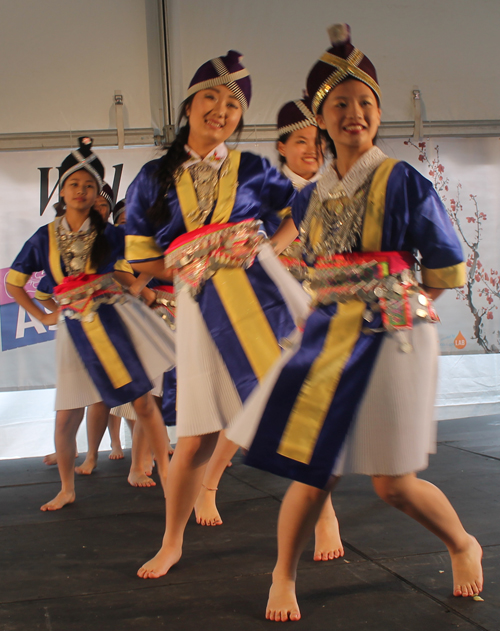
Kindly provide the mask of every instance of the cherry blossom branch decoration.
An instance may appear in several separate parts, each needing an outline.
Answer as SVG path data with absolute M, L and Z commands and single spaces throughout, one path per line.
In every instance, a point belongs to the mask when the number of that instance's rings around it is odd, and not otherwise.
M 455 290 L 457 299 L 466 303 L 473 317 L 473 333 L 478 344 L 486 353 L 499 352 L 500 340 L 499 331 L 487 331 L 486 322 L 494 318 L 494 311 L 498 310 L 497 301 L 500 301 L 500 275 L 498 271 L 491 268 L 488 272 L 480 259 L 480 248 L 483 226 L 487 219 L 486 213 L 480 211 L 476 195 L 470 194 L 465 207 L 462 201 L 462 183 L 457 184 L 455 197 L 448 199 L 449 191 L 449 179 L 445 174 L 445 166 L 441 163 L 438 144 L 434 148 L 435 156 L 431 159 L 428 154 L 426 142 L 422 141 L 417 144 L 410 139 L 403 143 L 418 150 L 418 158 L 428 170 L 428 175 L 446 210 L 463 243 L 466 261 L 467 277 L 465 285 Z M 494 341 L 490 339 L 493 335 Z

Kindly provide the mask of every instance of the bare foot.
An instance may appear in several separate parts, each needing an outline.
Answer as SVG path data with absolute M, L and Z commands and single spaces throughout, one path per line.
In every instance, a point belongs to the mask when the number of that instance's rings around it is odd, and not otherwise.
M 87 455 L 85 461 L 80 465 L 75 467 L 75 473 L 82 475 L 90 475 L 95 468 L 97 463 L 97 458 Z
M 300 620 L 301 616 L 295 593 L 295 582 L 291 580 L 274 580 L 270 589 L 268 602 L 266 609 L 266 619 L 280 622 Z
M 452 564 L 454 589 L 453 587 L 453 595 L 465 597 L 477 595 L 483 590 L 483 579 L 482 566 L 481 562 L 483 553 L 480 545 L 474 537 L 469 535 L 470 539 L 470 544 L 464 551 L 452 554 L 450 553 Z
M 182 555 L 182 548 L 173 548 L 162 546 L 158 553 L 138 570 L 137 575 L 141 578 L 158 578 L 166 574 L 180 559 Z
M 338 521 L 334 515 L 327 518 L 320 518 L 317 523 L 315 529 L 315 549 L 313 557 L 314 561 L 326 561 L 336 559 L 344 556 L 344 550 L 340 536 Z
M 54 453 L 49 454 L 44 457 L 43 462 L 48 466 L 58 465 L 57 464 L 57 455 L 54 451 Z M 77 451 L 75 454 L 75 459 L 79 455 Z
M 216 506 L 216 489 L 209 489 L 204 486 L 202 486 L 194 507 L 196 519 L 197 523 L 203 526 L 213 526 L 222 525 L 222 520 Z
M 57 455 L 55 452 L 45 456 L 43 459 L 44 465 L 45 463 L 48 467 L 49 466 L 57 465 Z
M 134 487 L 139 487 L 143 488 L 156 486 L 156 482 L 152 478 L 148 477 L 145 473 L 139 472 L 134 471 L 133 473 L 131 470 L 127 479 L 130 485 Z
M 52 500 L 41 506 L 40 511 L 54 511 L 60 509 L 66 505 L 75 502 L 75 492 L 66 492 L 60 491 Z
M 109 459 L 113 460 L 117 460 L 124 459 L 124 454 L 121 446 L 116 447 L 112 447 L 111 451 L 109 455 Z

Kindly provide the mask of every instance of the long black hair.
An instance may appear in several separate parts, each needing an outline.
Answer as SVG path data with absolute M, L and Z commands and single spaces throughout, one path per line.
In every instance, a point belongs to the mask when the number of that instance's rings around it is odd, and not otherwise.
M 108 222 L 105 222 L 100 213 L 93 208 L 90 211 L 89 216 L 91 224 L 96 231 L 97 235 L 92 246 L 90 254 L 90 260 L 93 267 L 97 268 L 102 265 L 103 265 L 109 260 L 110 254 L 110 246 L 104 233 Z
M 171 213 L 166 199 L 169 189 L 174 185 L 176 172 L 189 157 L 185 149 L 189 137 L 190 127 L 187 112 L 194 98 L 195 93 L 182 102 L 180 111 L 177 122 L 178 131 L 174 140 L 160 161 L 158 169 L 155 176 L 159 184 L 159 190 L 155 201 L 152 206 L 148 209 L 147 214 L 148 219 L 156 226 L 160 226 L 168 223 L 171 217 Z M 237 141 L 240 136 L 244 125 L 242 116 L 235 131 Z M 185 124 L 180 126 L 184 119 L 186 120 Z

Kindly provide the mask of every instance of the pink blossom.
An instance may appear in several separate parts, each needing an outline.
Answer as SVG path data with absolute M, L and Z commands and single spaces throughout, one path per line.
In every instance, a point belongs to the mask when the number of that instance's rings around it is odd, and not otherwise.
M 490 312 L 488 312 L 487 317 L 487 319 L 492 320 L 493 318 L 493 314 Z

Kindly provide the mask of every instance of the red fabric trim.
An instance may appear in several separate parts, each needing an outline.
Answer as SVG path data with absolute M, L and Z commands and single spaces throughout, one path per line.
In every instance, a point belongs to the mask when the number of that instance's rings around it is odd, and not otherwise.
M 354 253 L 339 254 L 331 257 L 318 257 L 314 265 L 316 268 L 339 267 L 346 265 L 368 263 L 374 261 L 387 263 L 389 266 L 389 274 L 396 274 L 413 266 L 415 262 L 415 258 L 410 252 L 402 251 L 394 251 L 392 252 L 376 252 Z
M 65 277 L 63 281 L 58 285 L 54 289 L 54 294 L 58 295 L 81 287 L 86 284 L 96 280 L 105 275 L 102 274 L 89 274 L 81 273 L 81 274 L 70 276 Z
M 152 288 L 155 291 L 162 291 L 168 293 L 174 294 L 175 292 L 174 286 L 170 285 L 159 285 Z

